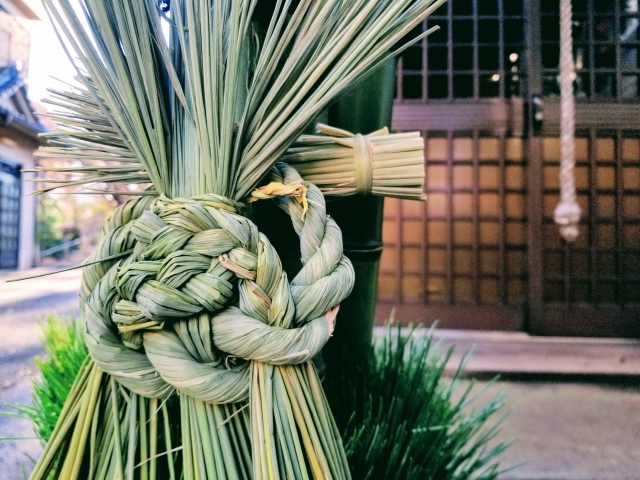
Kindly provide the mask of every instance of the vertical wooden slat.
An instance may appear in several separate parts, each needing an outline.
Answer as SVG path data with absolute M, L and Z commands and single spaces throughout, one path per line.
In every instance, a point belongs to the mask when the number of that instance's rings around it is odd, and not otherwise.
M 452 6 L 453 2 L 449 1 L 447 4 L 448 32 L 447 48 L 448 62 L 447 70 L 448 82 L 448 99 L 454 99 L 453 90 L 453 13 Z
M 479 77 L 480 79 L 479 70 L 478 53 L 479 49 L 478 28 L 478 2 L 473 2 L 473 11 L 472 9 L 473 17 L 473 62 L 472 66 L 473 76 L 473 98 L 477 100 L 480 96 L 479 89 Z
M 564 295 L 563 300 L 565 308 L 569 308 L 570 307 L 572 292 L 572 252 L 571 245 L 567 242 L 562 240 L 563 262 L 563 273 Z
M 481 304 L 481 297 L 480 252 L 479 246 L 480 242 L 480 224 L 479 219 L 480 211 L 479 185 L 480 179 L 480 139 L 477 131 L 474 131 L 473 138 L 473 154 L 472 158 L 473 166 L 473 202 L 474 206 L 473 217 L 473 243 L 472 247 L 473 263 L 472 272 L 474 284 L 474 299 L 477 304 Z
M 422 67 L 421 71 L 422 77 L 422 99 L 423 103 L 426 103 L 428 98 L 428 72 L 427 68 L 428 56 L 428 40 L 426 37 L 421 41 L 422 55 Z M 423 31 L 426 31 L 428 28 L 427 24 L 427 20 L 423 20 Z
M 454 242 L 453 221 L 453 200 L 454 196 L 453 181 L 453 153 L 454 143 L 453 132 L 447 132 L 448 156 L 447 169 L 448 179 L 447 189 L 448 199 L 448 210 L 446 215 L 448 236 L 447 247 L 447 265 L 446 274 L 447 300 L 449 304 L 454 304 L 454 287 L 453 272 L 454 250 L 453 246 Z
M 506 95 L 506 78 L 507 74 L 505 72 L 505 57 L 504 34 L 504 12 L 503 1 L 498 1 L 499 29 L 499 67 L 500 77 L 499 81 L 500 97 L 505 99 Z M 509 1 L 514 1 L 512 0 L 506 0 Z
M 421 214 L 422 228 L 423 234 L 421 240 L 421 253 L 423 262 L 423 266 L 421 274 L 422 288 L 422 300 L 425 304 L 429 303 L 428 276 L 429 269 L 428 248 L 429 239 L 428 230 L 428 220 L 427 205 L 426 203 L 422 205 Z M 422 132 L 425 156 L 425 168 L 427 167 L 429 158 L 428 143 L 428 132 Z
M 499 217 L 499 223 L 500 239 L 499 243 L 498 288 L 500 304 L 506 304 L 507 293 L 506 290 L 506 239 L 507 235 L 506 224 L 506 216 L 507 212 L 506 205 L 506 176 L 505 153 L 504 147 L 505 139 L 505 135 L 502 131 L 499 137 L 500 141 L 499 152 L 499 156 L 498 160 L 500 173 L 499 192 L 499 209 L 498 213 Z
M 622 98 L 621 93 L 622 79 L 621 70 L 622 69 L 620 39 L 621 35 L 620 28 L 621 21 L 620 12 L 620 1 L 614 1 L 614 29 L 615 63 L 615 78 L 616 94 L 615 96 L 618 101 Z
M 528 122 L 529 128 L 526 136 L 527 172 L 527 213 L 528 223 L 527 234 L 528 278 L 529 330 L 533 333 L 543 330 L 543 263 L 544 259 L 543 252 L 543 200 L 542 139 L 531 127 L 533 123 L 533 113 L 529 107 L 528 116 Z M 527 94 L 530 101 L 533 95 L 542 94 L 541 44 L 540 3 L 536 0 L 526 0 L 525 7 L 526 15 L 528 19 L 526 35 L 528 41 L 527 70 Z
M 397 210 L 396 234 L 397 270 L 396 282 L 397 286 L 396 294 L 398 303 L 404 303 L 403 284 L 403 221 L 404 223 L 403 214 L 403 201 L 399 199 Z
M 588 13 L 587 28 L 589 37 L 588 38 L 589 71 L 589 81 L 590 87 L 589 96 L 595 96 L 595 56 L 594 35 L 595 20 L 594 19 L 594 4 L 593 0 L 588 0 L 587 15 Z
M 616 203 L 616 221 L 615 244 L 615 274 L 617 278 L 616 287 L 616 303 L 623 306 L 626 302 L 623 292 L 624 284 L 623 258 L 624 254 L 623 245 L 624 223 L 625 212 L 624 211 L 623 197 L 624 193 L 623 186 L 623 145 L 624 137 L 619 129 L 616 133 L 616 147 L 615 151 L 616 173 L 615 177 Z
M 588 217 L 589 223 L 589 237 L 588 241 L 589 249 L 589 254 L 591 266 L 589 274 L 590 284 L 590 301 L 596 303 L 599 301 L 597 292 L 598 276 L 597 259 L 598 261 L 598 248 L 597 233 L 599 228 L 597 206 L 598 201 L 597 188 L 597 184 L 598 166 L 597 161 L 598 141 L 596 129 L 591 128 L 589 132 L 589 140 L 590 144 L 589 155 L 589 213 Z

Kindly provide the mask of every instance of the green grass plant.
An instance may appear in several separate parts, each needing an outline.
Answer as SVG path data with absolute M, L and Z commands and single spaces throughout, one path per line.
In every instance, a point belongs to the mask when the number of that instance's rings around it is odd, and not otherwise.
M 36 358 L 36 363 L 41 376 L 36 378 L 33 383 L 33 398 L 31 406 L 20 407 L 20 411 L 31 419 L 34 425 L 35 433 L 45 442 L 49 440 L 74 381 L 88 354 L 83 339 L 82 323 L 74 318 L 61 318 L 55 314 L 50 314 L 42 323 L 43 343 L 45 351 L 45 356 Z
M 340 369 L 333 367 L 325 382 L 325 390 L 342 436 L 353 479 L 421 480 L 426 479 L 451 480 L 479 479 L 492 480 L 500 473 L 499 456 L 508 447 L 507 443 L 495 439 L 505 414 L 504 394 L 497 394 L 479 408 L 474 401 L 492 382 L 485 388 L 478 388 L 473 380 L 464 380 L 464 367 L 471 353 L 465 353 L 453 376 L 444 373 L 454 351 L 453 347 L 444 352 L 434 340 L 433 331 L 420 328 L 404 330 L 389 327 L 383 336 L 377 338 L 365 361 L 355 363 L 346 351 L 339 361 Z M 351 384 L 344 379 L 352 379 Z

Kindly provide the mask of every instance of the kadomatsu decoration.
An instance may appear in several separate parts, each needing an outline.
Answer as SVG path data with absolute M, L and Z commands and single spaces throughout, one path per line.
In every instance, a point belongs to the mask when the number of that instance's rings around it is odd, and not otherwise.
M 50 188 L 84 186 L 84 191 L 105 192 L 109 183 L 148 185 L 116 210 L 104 229 L 103 239 L 85 264 L 80 300 L 85 318 L 85 339 L 90 355 L 73 385 L 56 427 L 30 478 L 164 478 L 207 479 L 350 478 L 344 450 L 311 359 L 331 336 L 337 308 L 354 284 L 352 264 L 343 256 L 340 228 L 326 214 L 323 192 L 281 159 L 304 160 L 293 145 L 313 119 L 342 93 L 408 45 L 388 53 L 445 0 L 276 0 L 269 24 L 263 29 L 253 21 L 257 0 L 176 0 L 159 5 L 153 0 L 44 0 L 44 5 L 77 69 L 79 85 L 54 93 L 59 129 L 47 135 L 49 142 L 39 153 L 40 157 L 80 159 L 82 167 L 42 169 Z M 316 174 L 323 169 L 313 152 L 317 142 L 346 146 L 348 151 L 332 152 L 354 163 L 354 168 L 339 167 L 333 183 L 322 180 L 325 193 L 379 193 L 414 197 L 423 177 L 395 182 L 377 163 L 384 157 L 402 170 L 403 150 L 413 173 L 422 145 L 403 146 L 372 137 L 331 132 L 326 139 L 314 140 L 309 144 Z M 270 198 L 289 214 L 300 240 L 303 269 L 289 281 L 269 240 L 246 217 L 246 202 Z M 177 438 L 171 424 L 179 420 L 181 435 Z M 410 40 L 409 45 L 429 34 L 429 30 Z

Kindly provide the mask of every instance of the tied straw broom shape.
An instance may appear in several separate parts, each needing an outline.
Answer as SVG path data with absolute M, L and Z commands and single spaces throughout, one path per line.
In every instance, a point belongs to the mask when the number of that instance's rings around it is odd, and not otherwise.
M 41 169 L 55 188 L 83 185 L 90 192 L 101 192 L 108 183 L 151 184 L 144 192 L 120 206 L 106 224 L 103 239 L 84 265 L 80 302 L 85 316 L 85 341 L 90 353 L 73 386 L 56 427 L 30 478 L 169 478 L 206 479 L 351 478 L 342 445 L 311 359 L 330 337 L 337 307 L 353 286 L 353 269 L 342 253 L 341 231 L 326 214 L 323 192 L 286 163 L 277 163 L 312 120 L 342 93 L 402 49 L 430 33 L 424 32 L 396 51 L 388 52 L 445 0 L 277 0 L 266 32 L 254 28 L 253 15 L 257 0 L 176 0 L 159 5 L 153 0 L 44 0 L 44 5 L 76 67 L 80 86 L 55 92 L 52 102 L 63 109 L 54 115 L 60 126 L 39 155 L 81 160 L 83 167 Z M 290 283 L 272 246 L 247 218 L 243 200 L 272 197 L 290 216 L 301 241 L 302 269 Z M 375 174 L 377 134 L 364 140 L 365 151 L 352 146 L 356 172 L 356 192 L 364 193 L 381 187 Z M 349 171 L 334 186 L 338 191 L 353 180 Z M 172 420 L 180 416 L 180 439 L 172 431 Z M 169 26 L 168 42 L 163 32 L 163 22 Z M 323 188 L 329 194 L 333 186 L 323 181 Z M 412 165 L 416 152 L 407 156 Z
M 354 135 L 347 131 L 325 125 L 319 124 L 316 130 L 325 135 L 302 135 L 281 160 L 294 167 L 305 180 L 319 187 L 325 196 L 344 196 L 356 194 L 366 194 L 415 200 L 424 200 L 423 186 L 425 174 L 424 169 L 424 161 L 423 140 L 418 132 L 411 132 L 392 134 L 385 128 L 367 135 Z

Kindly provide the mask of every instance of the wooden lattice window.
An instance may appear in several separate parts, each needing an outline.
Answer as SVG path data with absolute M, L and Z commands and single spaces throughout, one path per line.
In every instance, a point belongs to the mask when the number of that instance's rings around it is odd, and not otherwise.
M 637 0 L 573 0 L 574 20 L 574 55 L 579 74 L 576 83 L 576 93 L 579 97 L 623 100 L 639 98 L 640 60 L 640 17 Z M 548 96 L 559 96 L 559 89 L 557 80 L 559 60 L 559 0 L 541 0 L 541 26 L 543 81 L 543 93 Z
M 19 167 L 0 161 L 0 268 L 16 268 L 18 264 L 19 238 L 20 212 L 20 178 Z
M 399 66 L 397 98 L 401 100 L 416 101 L 440 100 L 458 98 L 468 98 L 475 99 L 520 96 L 524 72 L 523 52 L 525 42 L 523 0 L 500 1 L 496 0 L 454 0 L 440 7 L 421 28 L 429 28 L 438 24 L 441 30 L 426 38 L 422 43 L 407 50 L 400 60 Z
M 426 140 L 426 191 L 429 199 L 426 204 L 388 199 L 385 206 L 384 243 L 380 281 L 381 301 L 434 304 L 521 304 L 526 296 L 526 196 L 522 140 L 474 132 L 469 135 L 430 131 Z

